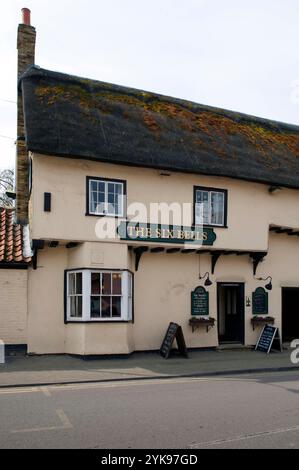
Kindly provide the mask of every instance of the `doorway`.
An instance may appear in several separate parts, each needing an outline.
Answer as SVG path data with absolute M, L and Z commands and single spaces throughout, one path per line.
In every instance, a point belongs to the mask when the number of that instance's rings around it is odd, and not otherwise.
M 293 340 L 299 338 L 299 288 L 282 288 L 282 342 L 289 342 Z
M 244 344 L 244 283 L 235 283 L 223 282 L 217 284 L 218 315 L 218 329 L 219 343 L 223 343 L 227 342 L 232 343 L 240 343 Z

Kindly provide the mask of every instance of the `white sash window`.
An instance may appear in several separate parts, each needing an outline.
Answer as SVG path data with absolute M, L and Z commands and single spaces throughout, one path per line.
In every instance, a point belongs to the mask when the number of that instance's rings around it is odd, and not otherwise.
M 205 188 L 195 188 L 195 224 L 197 225 L 226 226 L 226 205 L 227 193 L 225 190 L 221 190 Z
M 121 217 L 125 216 L 125 182 L 116 180 L 115 181 L 96 178 L 87 178 L 88 183 L 87 185 L 88 193 L 88 202 L 87 213 L 91 215 L 101 215 Z
M 132 310 L 133 306 L 132 297 L 132 274 L 128 271 L 87 270 L 67 271 L 67 321 L 130 321 L 132 320 Z

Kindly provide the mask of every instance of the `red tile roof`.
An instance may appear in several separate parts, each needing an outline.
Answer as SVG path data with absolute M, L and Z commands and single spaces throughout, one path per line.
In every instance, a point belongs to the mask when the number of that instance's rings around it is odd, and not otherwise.
M 28 263 L 31 261 L 31 257 L 24 257 L 23 252 L 23 231 L 24 227 L 20 224 L 16 224 L 13 219 L 14 209 L 4 208 L 0 208 L 0 262 L 11 263 Z

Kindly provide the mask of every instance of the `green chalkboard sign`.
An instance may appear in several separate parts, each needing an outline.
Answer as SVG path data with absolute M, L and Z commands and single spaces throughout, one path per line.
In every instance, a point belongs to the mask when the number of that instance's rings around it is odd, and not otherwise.
M 260 287 L 258 287 L 252 294 L 252 313 L 255 315 L 268 315 L 268 294 L 264 288 Z
M 198 316 L 208 316 L 209 314 L 209 292 L 207 292 L 205 288 L 201 286 L 200 286 L 195 289 L 195 290 L 191 292 L 191 315 Z

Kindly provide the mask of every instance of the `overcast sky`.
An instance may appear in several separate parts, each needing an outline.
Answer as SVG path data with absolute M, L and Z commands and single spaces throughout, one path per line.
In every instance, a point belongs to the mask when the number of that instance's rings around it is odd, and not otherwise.
M 1 0 L 1 31 L 0 46 L 2 71 L 0 75 L 0 135 L 12 138 L 0 137 L 0 168 L 13 167 L 15 158 L 16 116 L 16 105 L 7 101 L 16 102 L 16 67 L 17 59 L 16 44 L 17 26 L 20 21 L 22 7 L 30 7 L 32 14 L 32 24 L 37 30 L 36 64 L 50 69 L 184 98 L 197 102 L 291 123 L 299 124 L 299 0 L 81 0 Z

